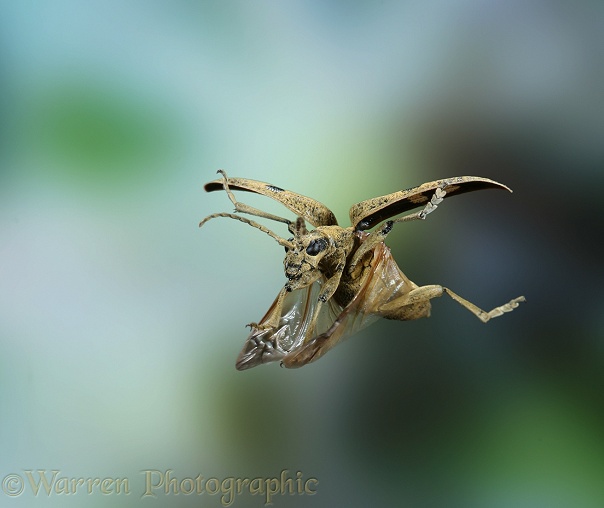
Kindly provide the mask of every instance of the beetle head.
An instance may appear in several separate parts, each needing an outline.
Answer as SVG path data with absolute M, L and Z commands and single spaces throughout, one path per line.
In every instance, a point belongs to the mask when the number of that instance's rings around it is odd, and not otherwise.
M 332 239 L 318 229 L 308 233 L 297 236 L 290 240 L 291 248 L 286 247 L 286 254 L 284 262 L 285 274 L 288 280 L 288 282 L 285 287 L 289 291 L 306 287 L 316 281 L 321 275 L 319 264 L 324 257 L 333 253 L 335 249 Z

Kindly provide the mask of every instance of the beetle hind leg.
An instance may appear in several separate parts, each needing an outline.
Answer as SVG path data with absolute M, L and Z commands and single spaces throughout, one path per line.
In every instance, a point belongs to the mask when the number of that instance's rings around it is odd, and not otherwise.
M 481 309 L 474 304 L 466 300 L 447 288 L 443 287 L 443 291 L 447 294 L 454 300 L 471 312 L 484 323 L 488 322 L 492 318 L 500 316 L 507 312 L 510 312 L 516 308 L 520 303 L 525 301 L 525 297 L 521 296 L 513 299 L 505 304 L 497 307 L 487 312 Z
M 488 322 L 492 318 L 500 316 L 515 309 L 521 302 L 525 301 L 524 295 L 510 301 L 487 312 L 445 287 L 438 285 L 428 285 L 415 288 L 403 295 L 391 301 L 379 306 L 378 313 L 385 318 L 403 320 L 412 320 L 424 317 L 428 317 L 430 314 L 429 300 L 446 294 L 473 314 L 484 323 Z

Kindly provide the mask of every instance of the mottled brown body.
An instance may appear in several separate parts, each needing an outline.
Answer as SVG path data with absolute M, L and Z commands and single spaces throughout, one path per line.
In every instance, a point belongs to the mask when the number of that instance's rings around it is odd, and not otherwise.
M 443 179 L 352 205 L 350 212 L 352 226 L 345 228 L 338 226 L 335 216 L 327 207 L 313 199 L 261 182 L 239 178 L 229 178 L 221 171 L 223 178 L 206 184 L 206 191 L 225 190 L 237 212 L 285 223 L 293 237 L 287 241 L 259 223 L 232 213 L 212 214 L 201 221 L 200 226 L 217 217 L 233 218 L 263 231 L 285 247 L 284 271 L 288 280 L 267 313 L 259 323 L 250 324 L 251 332 L 235 365 L 240 370 L 279 360 L 287 367 L 299 367 L 317 359 L 339 342 L 380 317 L 399 320 L 412 320 L 430 316 L 430 300 L 446 293 L 484 322 L 516 308 L 525 297 L 519 297 L 487 313 L 445 287 L 438 285 L 418 286 L 406 277 L 397 265 L 384 241 L 395 223 L 423 219 L 446 198 L 461 193 L 489 188 L 511 190 L 505 186 L 487 178 L 466 176 Z M 298 216 L 294 221 L 267 213 L 239 202 L 234 197 L 232 190 L 254 192 L 277 200 Z M 394 219 L 390 218 L 421 206 L 421 211 Z M 307 231 L 306 221 L 315 226 L 315 230 Z

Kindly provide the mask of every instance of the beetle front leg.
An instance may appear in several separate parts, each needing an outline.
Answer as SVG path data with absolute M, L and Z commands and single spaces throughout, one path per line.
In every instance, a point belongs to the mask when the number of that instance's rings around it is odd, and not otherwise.
M 386 221 L 375 230 L 371 232 L 367 238 L 362 243 L 354 254 L 348 267 L 348 273 L 352 273 L 355 267 L 365 254 L 374 248 L 378 244 L 384 241 L 386 237 L 390 232 L 394 224 L 398 222 L 405 222 L 415 220 L 424 220 L 428 214 L 432 213 L 443 200 L 446 194 L 445 190 L 441 188 L 437 188 L 429 202 L 425 205 L 423 209 L 418 212 L 404 216 L 399 218 Z
M 321 307 L 330 300 L 339 286 L 341 278 L 345 265 L 345 258 L 343 257 L 342 261 L 337 265 L 335 274 L 326 281 L 318 297 L 318 301 L 304 340 L 304 344 L 314 337 L 316 325 Z
M 287 224 L 289 228 L 293 222 L 288 219 L 284 218 L 268 213 L 245 204 L 238 201 L 229 187 L 227 173 L 221 169 L 217 171 L 217 172 L 223 175 L 223 187 L 229 198 L 235 207 L 235 212 L 244 213 Z
M 247 325 L 252 329 L 260 330 L 264 330 L 278 327 L 282 315 L 282 311 L 283 303 L 285 296 L 288 291 L 286 287 L 282 288 L 277 297 L 272 315 L 270 319 L 266 321 L 259 323 L 252 322 Z

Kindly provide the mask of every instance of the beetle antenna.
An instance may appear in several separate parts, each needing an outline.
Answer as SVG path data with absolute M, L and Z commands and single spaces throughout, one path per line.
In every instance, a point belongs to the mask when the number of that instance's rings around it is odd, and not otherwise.
M 289 241 L 284 239 L 276 234 L 272 231 L 264 226 L 254 221 L 238 215 L 230 213 L 215 213 L 217 214 L 212 214 L 206 217 L 199 223 L 199 227 L 201 227 L 207 222 L 212 219 L 220 217 L 225 217 L 234 219 L 254 227 L 267 234 L 277 241 L 280 245 L 289 249 L 293 248 L 293 244 Z

